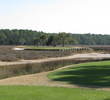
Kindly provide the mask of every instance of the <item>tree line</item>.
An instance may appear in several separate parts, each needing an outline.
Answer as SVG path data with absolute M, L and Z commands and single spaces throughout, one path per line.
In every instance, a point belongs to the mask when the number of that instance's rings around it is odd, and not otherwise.
M 58 33 L 47 33 L 40 31 L 25 30 L 21 29 L 20 30 L 14 29 L 15 30 L 4 29 L 0 29 L 0 45 L 28 45 L 45 46 L 52 46 L 63 45 L 61 46 L 68 45 L 110 45 L 110 35 L 93 34 L 88 33 L 84 34 L 75 34 L 62 32 Z

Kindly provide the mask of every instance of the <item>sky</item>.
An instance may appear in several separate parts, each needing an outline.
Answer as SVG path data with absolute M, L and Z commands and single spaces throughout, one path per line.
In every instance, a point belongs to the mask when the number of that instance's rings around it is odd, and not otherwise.
M 0 0 L 0 29 L 30 29 L 39 31 L 50 32 L 61 32 L 80 33 L 86 33 L 105 34 L 110 34 L 110 0 Z

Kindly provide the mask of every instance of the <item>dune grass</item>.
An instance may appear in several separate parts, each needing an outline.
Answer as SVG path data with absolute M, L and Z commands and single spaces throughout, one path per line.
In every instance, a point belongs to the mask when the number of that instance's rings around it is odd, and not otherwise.
M 82 89 L 66 88 L 61 88 L 51 87 L 31 86 L 0 86 L 0 100 L 110 100 L 110 92 L 108 91 L 103 91 L 88 89 Z
M 70 84 L 74 84 L 76 85 L 88 87 L 91 86 L 89 87 L 94 86 L 109 87 L 110 87 L 110 61 L 99 61 L 101 62 L 96 62 L 86 63 L 73 65 L 72 67 L 57 71 L 53 72 L 48 75 L 49 78 L 55 81 L 57 81 L 66 82 Z

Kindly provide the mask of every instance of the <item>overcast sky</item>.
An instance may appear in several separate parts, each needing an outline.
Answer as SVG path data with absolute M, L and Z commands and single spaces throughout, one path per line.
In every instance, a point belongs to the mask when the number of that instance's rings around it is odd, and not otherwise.
M 89 33 L 106 34 L 110 34 L 110 0 L 0 0 L 0 29 L 2 28 L 7 29 L 5 28 L 14 29 L 29 29 L 47 32 L 62 32 L 81 33 Z

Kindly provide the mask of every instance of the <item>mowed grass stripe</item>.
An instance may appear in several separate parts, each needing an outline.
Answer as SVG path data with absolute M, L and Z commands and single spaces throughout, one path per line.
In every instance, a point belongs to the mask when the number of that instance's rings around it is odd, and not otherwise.
M 109 100 L 110 98 L 110 92 L 108 91 L 103 91 L 88 89 L 84 89 L 68 88 L 49 87 L 33 86 L 0 86 L 0 100 Z

